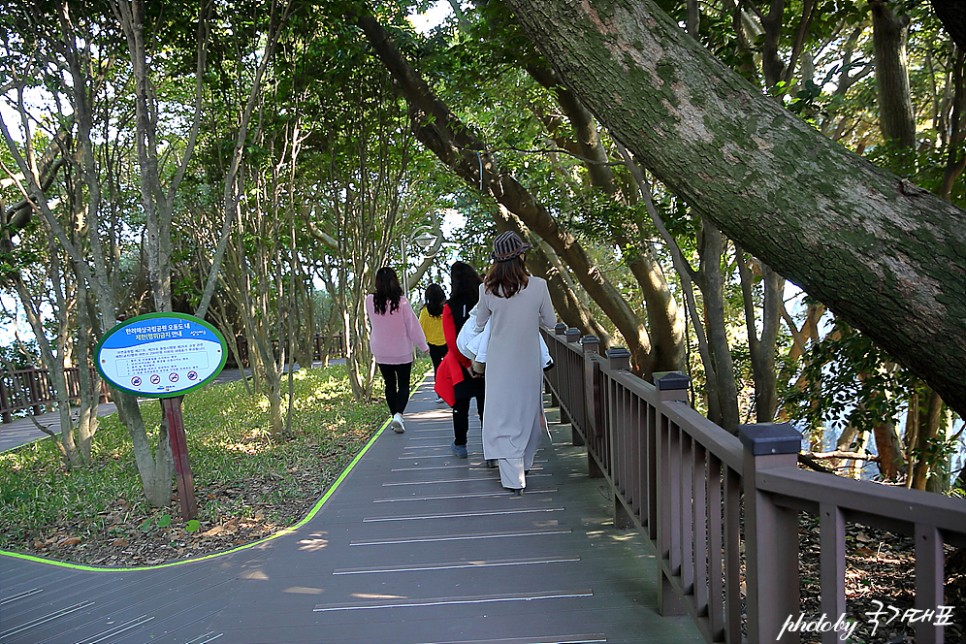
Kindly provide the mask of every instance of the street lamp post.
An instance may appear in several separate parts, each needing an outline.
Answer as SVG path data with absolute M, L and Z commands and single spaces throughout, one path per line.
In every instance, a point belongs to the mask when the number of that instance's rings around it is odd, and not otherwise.
M 403 282 L 405 296 L 409 299 L 408 247 L 410 242 L 414 242 L 423 253 L 436 243 L 437 237 L 428 226 L 418 227 L 414 233 L 419 233 L 411 238 L 407 236 L 401 240 L 401 248 L 403 264 Z

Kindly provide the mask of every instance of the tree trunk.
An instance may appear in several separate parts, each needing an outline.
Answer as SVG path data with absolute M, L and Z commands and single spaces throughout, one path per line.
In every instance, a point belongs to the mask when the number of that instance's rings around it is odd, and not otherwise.
M 149 74 L 149 66 L 143 30 L 144 24 L 144 0 L 135 0 L 131 2 L 116 2 L 113 6 L 128 41 L 135 100 L 137 154 L 138 158 L 141 202 L 146 224 L 143 239 L 154 311 L 163 312 L 172 310 L 171 295 L 171 240 L 170 236 L 172 212 L 163 202 L 158 153 L 155 143 L 157 139 L 157 112 L 156 95 Z M 196 111 L 195 120 L 200 116 Z
M 700 234 L 699 251 L 701 255 L 700 286 L 704 296 L 710 349 L 714 372 L 706 375 L 710 384 L 713 377 L 713 386 L 709 388 L 710 395 L 716 395 L 717 406 L 709 402 L 709 419 L 719 424 L 732 433 L 737 434 L 740 421 L 737 403 L 737 385 L 734 372 L 734 365 L 728 341 L 724 301 L 724 280 L 721 268 L 721 262 L 724 251 L 725 239 L 712 223 L 705 218 Z M 714 409 L 718 409 L 718 415 L 713 415 Z
M 76 332 L 75 336 L 76 354 L 74 362 L 77 366 L 78 375 L 79 395 L 76 432 L 78 450 L 84 464 L 91 464 L 93 438 L 99 426 L 97 411 L 100 399 L 101 381 L 99 376 L 92 376 L 92 370 L 89 366 L 95 359 L 92 339 L 97 337 L 93 332 L 91 321 L 91 305 L 86 292 L 80 292 L 77 297 Z
M 113 398 L 120 418 L 127 428 L 132 439 L 134 455 L 146 500 L 152 507 L 165 507 L 171 500 L 171 484 L 174 472 L 174 464 L 168 440 L 167 428 L 162 421 L 156 449 L 152 451 L 151 446 L 140 411 L 136 397 L 118 390 L 114 390 Z
M 958 0 L 931 0 L 931 3 L 937 16 L 954 41 L 960 49 L 966 50 L 966 4 Z
M 854 454 L 866 454 L 870 432 L 850 424 L 843 431 L 836 443 L 837 451 Z M 845 465 L 836 460 L 833 466 L 840 475 L 850 478 L 857 479 L 861 478 L 861 474 L 864 462 L 857 459 L 845 459 Z
M 870 0 L 873 28 L 874 54 L 880 128 L 884 139 L 892 142 L 903 149 L 913 150 L 916 140 L 916 128 L 910 88 L 906 52 L 909 19 L 908 15 L 897 15 L 892 6 L 897 3 L 886 0 Z
M 903 458 L 901 441 L 894 423 L 890 422 L 874 423 L 873 432 L 877 452 L 879 457 L 878 466 L 882 477 L 888 481 L 896 481 L 905 471 L 905 462 Z
M 736 248 L 737 261 L 744 301 L 746 330 L 755 388 L 755 396 L 754 403 L 757 423 L 769 423 L 774 421 L 778 403 L 776 358 L 778 330 L 783 303 L 784 280 L 764 264 L 759 264 L 763 293 L 761 304 L 762 318 L 759 332 L 753 283 L 754 279 L 749 263 L 740 248 Z
M 966 67 L 966 51 L 958 48 L 950 58 L 952 65 L 952 78 L 951 82 L 953 87 L 952 106 L 949 117 L 949 130 L 950 134 L 946 154 L 947 158 L 939 195 L 948 201 L 956 183 L 966 170 L 966 149 L 964 149 L 964 140 L 966 140 L 966 83 L 964 83 L 964 67 Z
M 647 372 L 682 370 L 686 369 L 684 321 L 670 292 L 661 265 L 647 245 L 633 242 L 628 236 L 624 222 L 617 222 L 610 227 L 612 235 L 641 290 L 647 312 L 648 332 L 652 340 L 654 355 L 651 368 Z M 621 196 L 605 149 L 600 139 L 596 121 L 577 96 L 564 86 L 549 68 L 531 63 L 527 68 L 531 76 L 544 87 L 554 92 L 560 106 L 573 128 L 579 152 L 585 163 L 591 182 L 616 201 L 637 202 L 634 191 Z
M 779 54 L 779 50 L 784 14 L 785 4 L 784 0 L 770 0 L 768 12 L 762 15 L 760 21 L 763 32 L 761 39 L 761 55 L 765 86 L 770 89 L 784 76 L 785 64 Z
M 686 34 L 650 0 L 590 0 L 578 3 L 549 0 L 507 0 L 524 29 L 583 102 L 663 183 L 715 222 L 729 237 L 861 330 L 934 387 L 953 408 L 966 415 L 966 380 L 961 376 L 966 349 L 966 213 L 903 179 L 873 166 L 824 137 L 722 65 Z
M 914 489 L 925 490 L 933 468 L 938 464 L 940 473 L 943 469 L 942 463 L 943 457 L 939 456 L 935 448 L 941 432 L 945 431 L 942 421 L 943 415 L 943 403 L 939 396 L 934 392 L 929 391 L 923 396 L 916 397 L 921 403 L 918 426 L 913 445 L 917 454 L 915 467 L 910 474 L 912 481 L 910 486 Z
M 547 280 L 555 311 L 559 320 L 571 328 L 578 328 L 583 335 L 592 335 L 598 338 L 601 347 L 605 348 L 611 345 L 611 337 L 608 331 L 595 319 L 576 293 L 571 282 L 565 278 L 565 273 L 552 264 L 548 257 L 543 243 L 539 243 L 527 256 L 527 267 L 535 274 Z

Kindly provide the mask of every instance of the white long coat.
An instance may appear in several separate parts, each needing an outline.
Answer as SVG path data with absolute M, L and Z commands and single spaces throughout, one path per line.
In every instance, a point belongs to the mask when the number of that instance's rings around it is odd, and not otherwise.
M 538 331 L 540 325 L 551 327 L 556 321 L 546 281 L 530 275 L 527 287 L 508 299 L 499 297 L 485 291 L 485 286 L 481 284 L 479 302 L 477 306 L 477 325 L 481 327 L 489 321 L 490 331 L 486 360 L 486 401 L 483 420 L 483 436 L 484 458 L 491 459 L 527 458 L 530 462 L 542 429 L 542 362 Z

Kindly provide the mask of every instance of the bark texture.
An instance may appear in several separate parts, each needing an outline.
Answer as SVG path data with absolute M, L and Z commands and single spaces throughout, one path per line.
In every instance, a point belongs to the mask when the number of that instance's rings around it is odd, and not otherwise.
M 728 236 L 861 330 L 934 387 L 951 407 L 966 414 L 966 232 L 966 213 L 922 189 L 872 165 L 816 132 L 710 56 L 650 0 L 506 0 L 525 30 L 584 104 L 663 182 L 716 223 Z

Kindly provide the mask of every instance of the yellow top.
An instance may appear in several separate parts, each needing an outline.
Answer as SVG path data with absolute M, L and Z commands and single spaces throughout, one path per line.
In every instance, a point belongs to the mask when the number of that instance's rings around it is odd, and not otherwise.
M 441 346 L 446 344 L 442 321 L 442 316 L 435 317 L 430 315 L 426 306 L 424 306 L 421 311 L 419 317 L 419 322 L 426 337 L 427 343 L 432 345 Z

